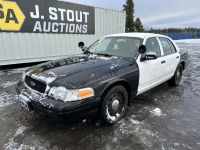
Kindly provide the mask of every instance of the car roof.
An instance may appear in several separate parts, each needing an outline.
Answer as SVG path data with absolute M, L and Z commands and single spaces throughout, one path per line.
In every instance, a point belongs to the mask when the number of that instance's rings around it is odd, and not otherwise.
M 148 33 L 141 33 L 135 32 L 133 33 L 123 33 L 113 34 L 105 36 L 106 37 L 121 37 L 121 36 L 125 37 L 129 37 L 142 38 L 143 39 L 147 37 L 168 37 L 163 35 L 158 34 Z

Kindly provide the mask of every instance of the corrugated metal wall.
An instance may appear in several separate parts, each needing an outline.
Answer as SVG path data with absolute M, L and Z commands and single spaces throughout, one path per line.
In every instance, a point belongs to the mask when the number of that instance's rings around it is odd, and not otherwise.
M 81 53 L 81 51 L 78 47 L 78 43 L 81 41 L 85 42 L 86 46 L 88 46 L 101 37 L 105 35 L 116 33 L 120 33 L 125 32 L 125 12 L 116 11 L 99 8 L 95 8 L 95 35 L 82 35 L 76 34 L 78 35 L 70 34 L 52 34 L 30 33 L 6 33 L 0 32 L 0 65 L 23 63 L 31 62 L 44 61 L 51 60 L 63 57 L 67 55 Z

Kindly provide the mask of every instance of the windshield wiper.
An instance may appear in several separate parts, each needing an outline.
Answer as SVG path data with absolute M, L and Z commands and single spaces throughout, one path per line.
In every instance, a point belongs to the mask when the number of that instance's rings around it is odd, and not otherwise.
M 113 56 L 113 55 L 105 53 L 94 53 L 98 55 L 109 56 Z

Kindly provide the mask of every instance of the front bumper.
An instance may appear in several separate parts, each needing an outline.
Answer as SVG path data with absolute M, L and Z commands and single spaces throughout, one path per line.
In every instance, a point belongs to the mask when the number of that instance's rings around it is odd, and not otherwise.
M 29 109 L 34 111 L 47 118 L 55 121 L 59 121 L 72 122 L 83 119 L 87 119 L 95 117 L 98 113 L 99 104 L 99 100 L 94 98 L 89 98 L 84 100 L 71 102 L 64 102 L 56 100 L 47 96 L 43 96 L 39 94 L 37 94 L 30 90 L 25 87 L 24 83 L 20 81 L 20 82 L 17 83 L 16 88 L 17 93 L 21 96 L 25 97 L 28 101 L 28 105 Z

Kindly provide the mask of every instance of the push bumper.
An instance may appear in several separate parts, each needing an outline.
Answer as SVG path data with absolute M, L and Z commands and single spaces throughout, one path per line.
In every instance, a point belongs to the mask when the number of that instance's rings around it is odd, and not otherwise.
M 16 86 L 16 90 L 19 96 L 19 102 L 23 105 L 21 106 L 28 105 L 24 107 L 27 108 L 27 106 L 29 111 L 31 111 L 32 110 L 47 118 L 55 121 L 59 121 L 72 122 L 77 121 L 83 119 L 87 119 L 95 117 L 98 113 L 99 104 L 99 100 L 98 100 L 94 98 L 89 98 L 84 100 L 71 102 L 64 102 L 56 100 L 47 96 L 44 96 L 37 94 L 30 90 L 26 88 L 24 84 L 20 81 Z

